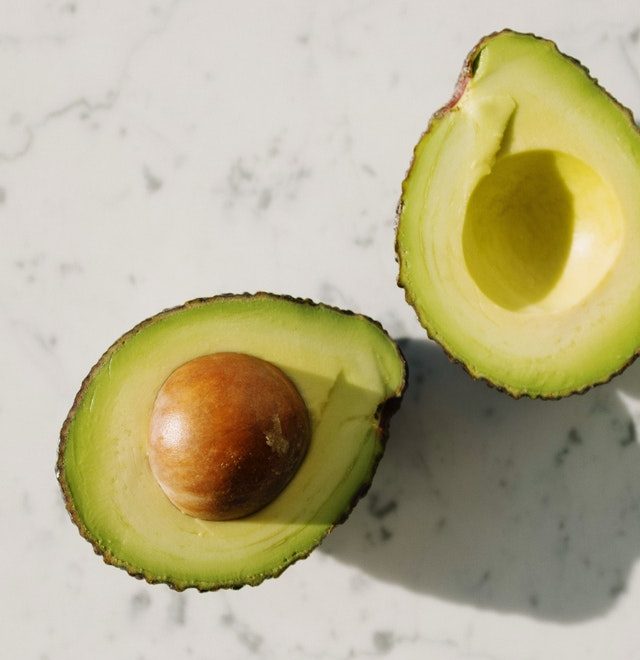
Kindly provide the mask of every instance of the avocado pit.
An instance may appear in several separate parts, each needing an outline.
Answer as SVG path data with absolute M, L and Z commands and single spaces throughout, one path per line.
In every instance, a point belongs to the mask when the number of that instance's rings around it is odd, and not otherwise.
M 261 509 L 277 497 L 297 471 L 307 451 L 311 434 L 309 415 L 305 402 L 291 380 L 278 368 L 269 362 L 246 354 L 223 352 L 198 357 L 184 364 L 171 373 L 159 390 L 152 410 L 148 443 L 148 460 L 154 477 L 170 501 L 183 513 L 205 520 L 228 520 L 247 516 Z

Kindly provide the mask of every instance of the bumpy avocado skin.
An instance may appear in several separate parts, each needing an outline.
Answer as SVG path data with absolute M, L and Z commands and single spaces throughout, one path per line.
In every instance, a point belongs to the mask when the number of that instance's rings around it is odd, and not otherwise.
M 247 586 L 257 586 L 266 579 L 279 577 L 284 570 L 297 561 L 306 558 L 336 526 L 345 522 L 358 502 L 368 491 L 387 442 L 391 418 L 399 410 L 407 382 L 407 363 L 399 347 L 391 338 L 379 322 L 361 314 L 305 299 L 265 292 L 239 294 L 227 293 L 205 298 L 193 299 L 179 306 L 167 309 L 141 322 L 114 342 L 99 359 L 84 379 L 61 429 L 55 472 L 59 483 L 67 512 L 79 531 L 80 535 L 90 543 L 94 551 L 107 564 L 124 570 L 134 578 L 144 580 L 151 584 L 166 584 L 172 589 L 179 592 L 192 587 L 201 593 L 223 589 L 237 589 Z M 94 536 L 79 514 L 65 472 L 65 454 L 69 437 L 69 430 L 77 411 L 94 376 L 121 345 L 149 324 L 163 317 L 186 308 L 202 305 L 208 305 L 229 299 L 250 301 L 259 299 L 288 301 L 292 304 L 323 308 L 341 316 L 358 318 L 377 327 L 394 346 L 402 369 L 402 382 L 393 395 L 380 403 L 375 413 L 375 432 L 380 448 L 359 488 L 333 522 L 313 544 L 303 548 L 294 549 L 285 560 L 266 571 L 260 572 L 240 581 L 227 580 L 223 582 L 213 582 L 206 580 L 174 581 L 140 568 L 135 568 L 121 557 L 114 554 Z
M 419 311 L 417 302 L 416 285 L 409 276 L 401 235 L 405 202 L 410 178 L 418 160 L 420 146 L 428 139 L 439 122 L 451 112 L 456 110 L 457 105 L 463 96 L 468 85 L 475 75 L 483 49 L 494 39 L 503 35 L 513 35 L 530 38 L 545 43 L 557 53 L 583 72 L 593 86 L 607 97 L 627 118 L 629 123 L 640 136 L 640 126 L 637 125 L 632 111 L 621 103 L 592 76 L 589 70 L 582 62 L 560 50 L 554 41 L 532 33 L 524 33 L 509 28 L 505 28 L 483 36 L 469 52 L 465 58 L 451 98 L 431 116 L 426 128 L 414 148 L 411 159 L 403 180 L 400 198 L 396 207 L 396 222 L 395 253 L 398 266 L 397 284 L 404 292 L 405 301 L 413 308 L 419 322 L 426 332 L 428 337 L 437 344 L 451 362 L 461 367 L 470 377 L 506 394 L 514 399 L 526 398 L 550 400 L 557 400 L 574 395 L 581 395 L 600 385 L 605 384 L 620 374 L 635 361 L 640 354 L 640 345 L 619 368 L 613 370 L 605 377 L 572 391 L 533 393 L 495 382 L 490 377 L 478 373 L 463 360 L 459 358 L 435 332 L 429 317 Z

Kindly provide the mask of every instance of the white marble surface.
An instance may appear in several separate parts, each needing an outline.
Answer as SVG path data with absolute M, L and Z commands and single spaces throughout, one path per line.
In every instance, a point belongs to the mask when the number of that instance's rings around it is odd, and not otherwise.
M 0 333 L 0 417 L 3 451 L 0 466 L 0 621 L 3 657 L 35 660 L 317 658 L 459 659 L 639 658 L 640 454 L 636 430 L 640 412 L 640 364 L 590 394 L 556 403 L 514 401 L 471 380 L 429 344 L 395 282 L 393 214 L 412 148 L 431 113 L 449 98 L 466 51 L 485 33 L 507 26 L 548 36 L 581 61 L 624 103 L 640 114 L 640 9 L 636 0 L 598 1 L 374 2 L 41 1 L 0 1 Z M 100 562 L 65 515 L 54 473 L 58 431 L 82 378 L 107 345 L 139 320 L 195 296 L 260 289 L 305 296 L 368 313 L 403 340 L 413 374 L 404 406 L 393 422 L 391 440 L 370 494 L 314 555 L 258 588 L 203 594 L 152 587 Z

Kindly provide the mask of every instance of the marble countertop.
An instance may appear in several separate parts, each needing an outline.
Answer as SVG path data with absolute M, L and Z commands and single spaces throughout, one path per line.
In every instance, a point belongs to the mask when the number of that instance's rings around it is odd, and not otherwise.
M 584 396 L 553 402 L 514 400 L 471 379 L 429 343 L 395 283 L 394 211 L 411 152 L 430 115 L 449 98 L 465 55 L 482 35 L 506 26 L 555 39 L 562 50 L 581 60 L 621 102 L 640 113 L 640 15 L 637 0 L 599 1 L 379 2 L 50 1 L 21 3 L 0 1 L 0 288 L 2 461 L 0 465 L 2 655 L 29 660 L 219 658 L 508 660 L 639 658 L 640 454 L 636 430 L 640 412 L 640 364 Z M 307 297 L 373 315 L 403 344 L 411 367 L 410 386 L 370 493 L 311 557 L 257 588 L 202 594 L 146 585 L 99 561 L 68 519 L 54 474 L 59 429 L 83 376 L 111 341 L 142 319 L 194 297 L 258 289 Z

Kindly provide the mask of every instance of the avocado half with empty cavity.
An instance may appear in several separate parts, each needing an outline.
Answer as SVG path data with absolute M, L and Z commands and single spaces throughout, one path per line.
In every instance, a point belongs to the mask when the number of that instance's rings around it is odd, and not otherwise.
M 276 575 L 317 546 L 334 525 L 344 521 L 359 498 L 367 491 L 384 448 L 390 415 L 397 409 L 405 386 L 405 364 L 399 349 L 379 324 L 363 316 L 308 301 L 261 293 L 223 296 L 192 301 L 142 322 L 112 345 L 86 377 L 62 430 L 57 469 L 68 511 L 82 534 L 106 561 L 148 581 L 168 583 L 172 588 L 208 590 L 254 584 Z
M 559 52 L 554 43 L 535 36 L 506 30 L 482 39 L 466 60 L 452 100 L 435 114 L 415 150 L 399 204 L 396 243 L 400 270 L 398 281 L 429 335 L 472 374 L 516 396 L 555 398 L 581 391 L 611 378 L 635 357 L 640 344 L 640 137 L 631 113 L 606 93 L 579 63 Z

